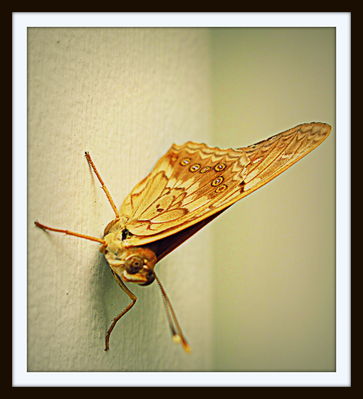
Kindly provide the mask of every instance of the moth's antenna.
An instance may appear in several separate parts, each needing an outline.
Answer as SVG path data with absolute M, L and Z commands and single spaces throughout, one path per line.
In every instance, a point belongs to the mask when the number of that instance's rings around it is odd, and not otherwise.
M 153 272 L 154 276 L 160 288 L 162 295 L 168 319 L 169 324 L 172 334 L 174 342 L 182 344 L 183 348 L 186 352 L 190 352 L 191 348 L 187 342 L 179 324 L 172 306 L 170 301 L 160 281 L 156 275 L 154 271 Z
M 88 163 L 93 170 L 96 176 L 101 184 L 101 187 L 105 193 L 108 200 L 115 214 L 117 220 L 118 218 L 119 220 L 120 216 L 118 210 L 115 204 L 109 191 L 99 173 L 89 153 L 85 151 L 85 156 L 87 160 Z

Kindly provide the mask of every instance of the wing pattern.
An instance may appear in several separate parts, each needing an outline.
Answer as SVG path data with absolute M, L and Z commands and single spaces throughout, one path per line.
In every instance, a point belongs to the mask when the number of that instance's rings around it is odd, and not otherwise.
M 143 245 L 171 235 L 188 227 L 222 210 L 255 190 L 281 173 L 319 145 L 329 135 L 331 126 L 321 123 L 310 123 L 298 126 L 250 146 L 233 149 L 222 149 L 192 142 L 188 142 L 180 146 L 174 144 L 169 150 L 157 163 L 149 175 L 134 187 L 121 206 L 120 212 L 125 222 L 125 226 L 132 234 L 125 244 L 131 246 Z
M 121 207 L 121 215 L 127 218 L 126 228 L 133 234 L 139 236 L 151 236 L 176 226 L 180 226 L 186 221 L 190 221 L 209 212 L 210 205 L 216 200 L 220 200 L 241 183 L 245 176 L 245 168 L 249 161 L 244 152 L 230 149 L 224 150 L 209 147 L 204 144 L 189 142 L 181 146 L 173 145 L 167 153 L 159 160 L 150 174 L 136 186 L 126 198 Z

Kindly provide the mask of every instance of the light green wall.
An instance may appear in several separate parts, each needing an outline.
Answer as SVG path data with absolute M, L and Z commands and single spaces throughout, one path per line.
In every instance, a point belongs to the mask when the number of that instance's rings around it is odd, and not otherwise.
M 335 195 L 334 176 L 335 132 L 333 128 L 332 134 L 318 149 L 273 181 L 232 207 L 213 223 L 214 239 L 215 328 L 214 341 L 215 369 L 239 371 L 275 371 L 334 370 L 335 366 L 335 251 Z M 335 30 L 328 28 L 284 28 L 278 29 L 256 28 L 212 29 L 212 80 L 214 108 L 214 144 L 223 147 L 238 147 L 251 144 L 303 122 L 320 121 L 335 125 Z

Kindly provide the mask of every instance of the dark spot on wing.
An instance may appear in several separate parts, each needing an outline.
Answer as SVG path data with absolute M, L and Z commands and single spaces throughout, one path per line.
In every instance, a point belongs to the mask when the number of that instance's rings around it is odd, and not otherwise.
M 245 182 L 243 181 L 239 184 L 240 186 L 240 192 L 243 193 L 244 192 Z

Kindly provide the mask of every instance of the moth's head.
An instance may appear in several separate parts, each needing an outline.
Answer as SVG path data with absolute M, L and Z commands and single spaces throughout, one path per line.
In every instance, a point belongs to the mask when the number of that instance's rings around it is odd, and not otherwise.
M 157 260 L 155 253 L 149 249 L 140 247 L 126 248 L 118 247 L 120 248 L 111 248 L 107 247 L 105 251 L 105 256 L 112 270 L 125 282 L 136 283 L 143 286 L 151 284 L 155 278 L 153 270 Z

